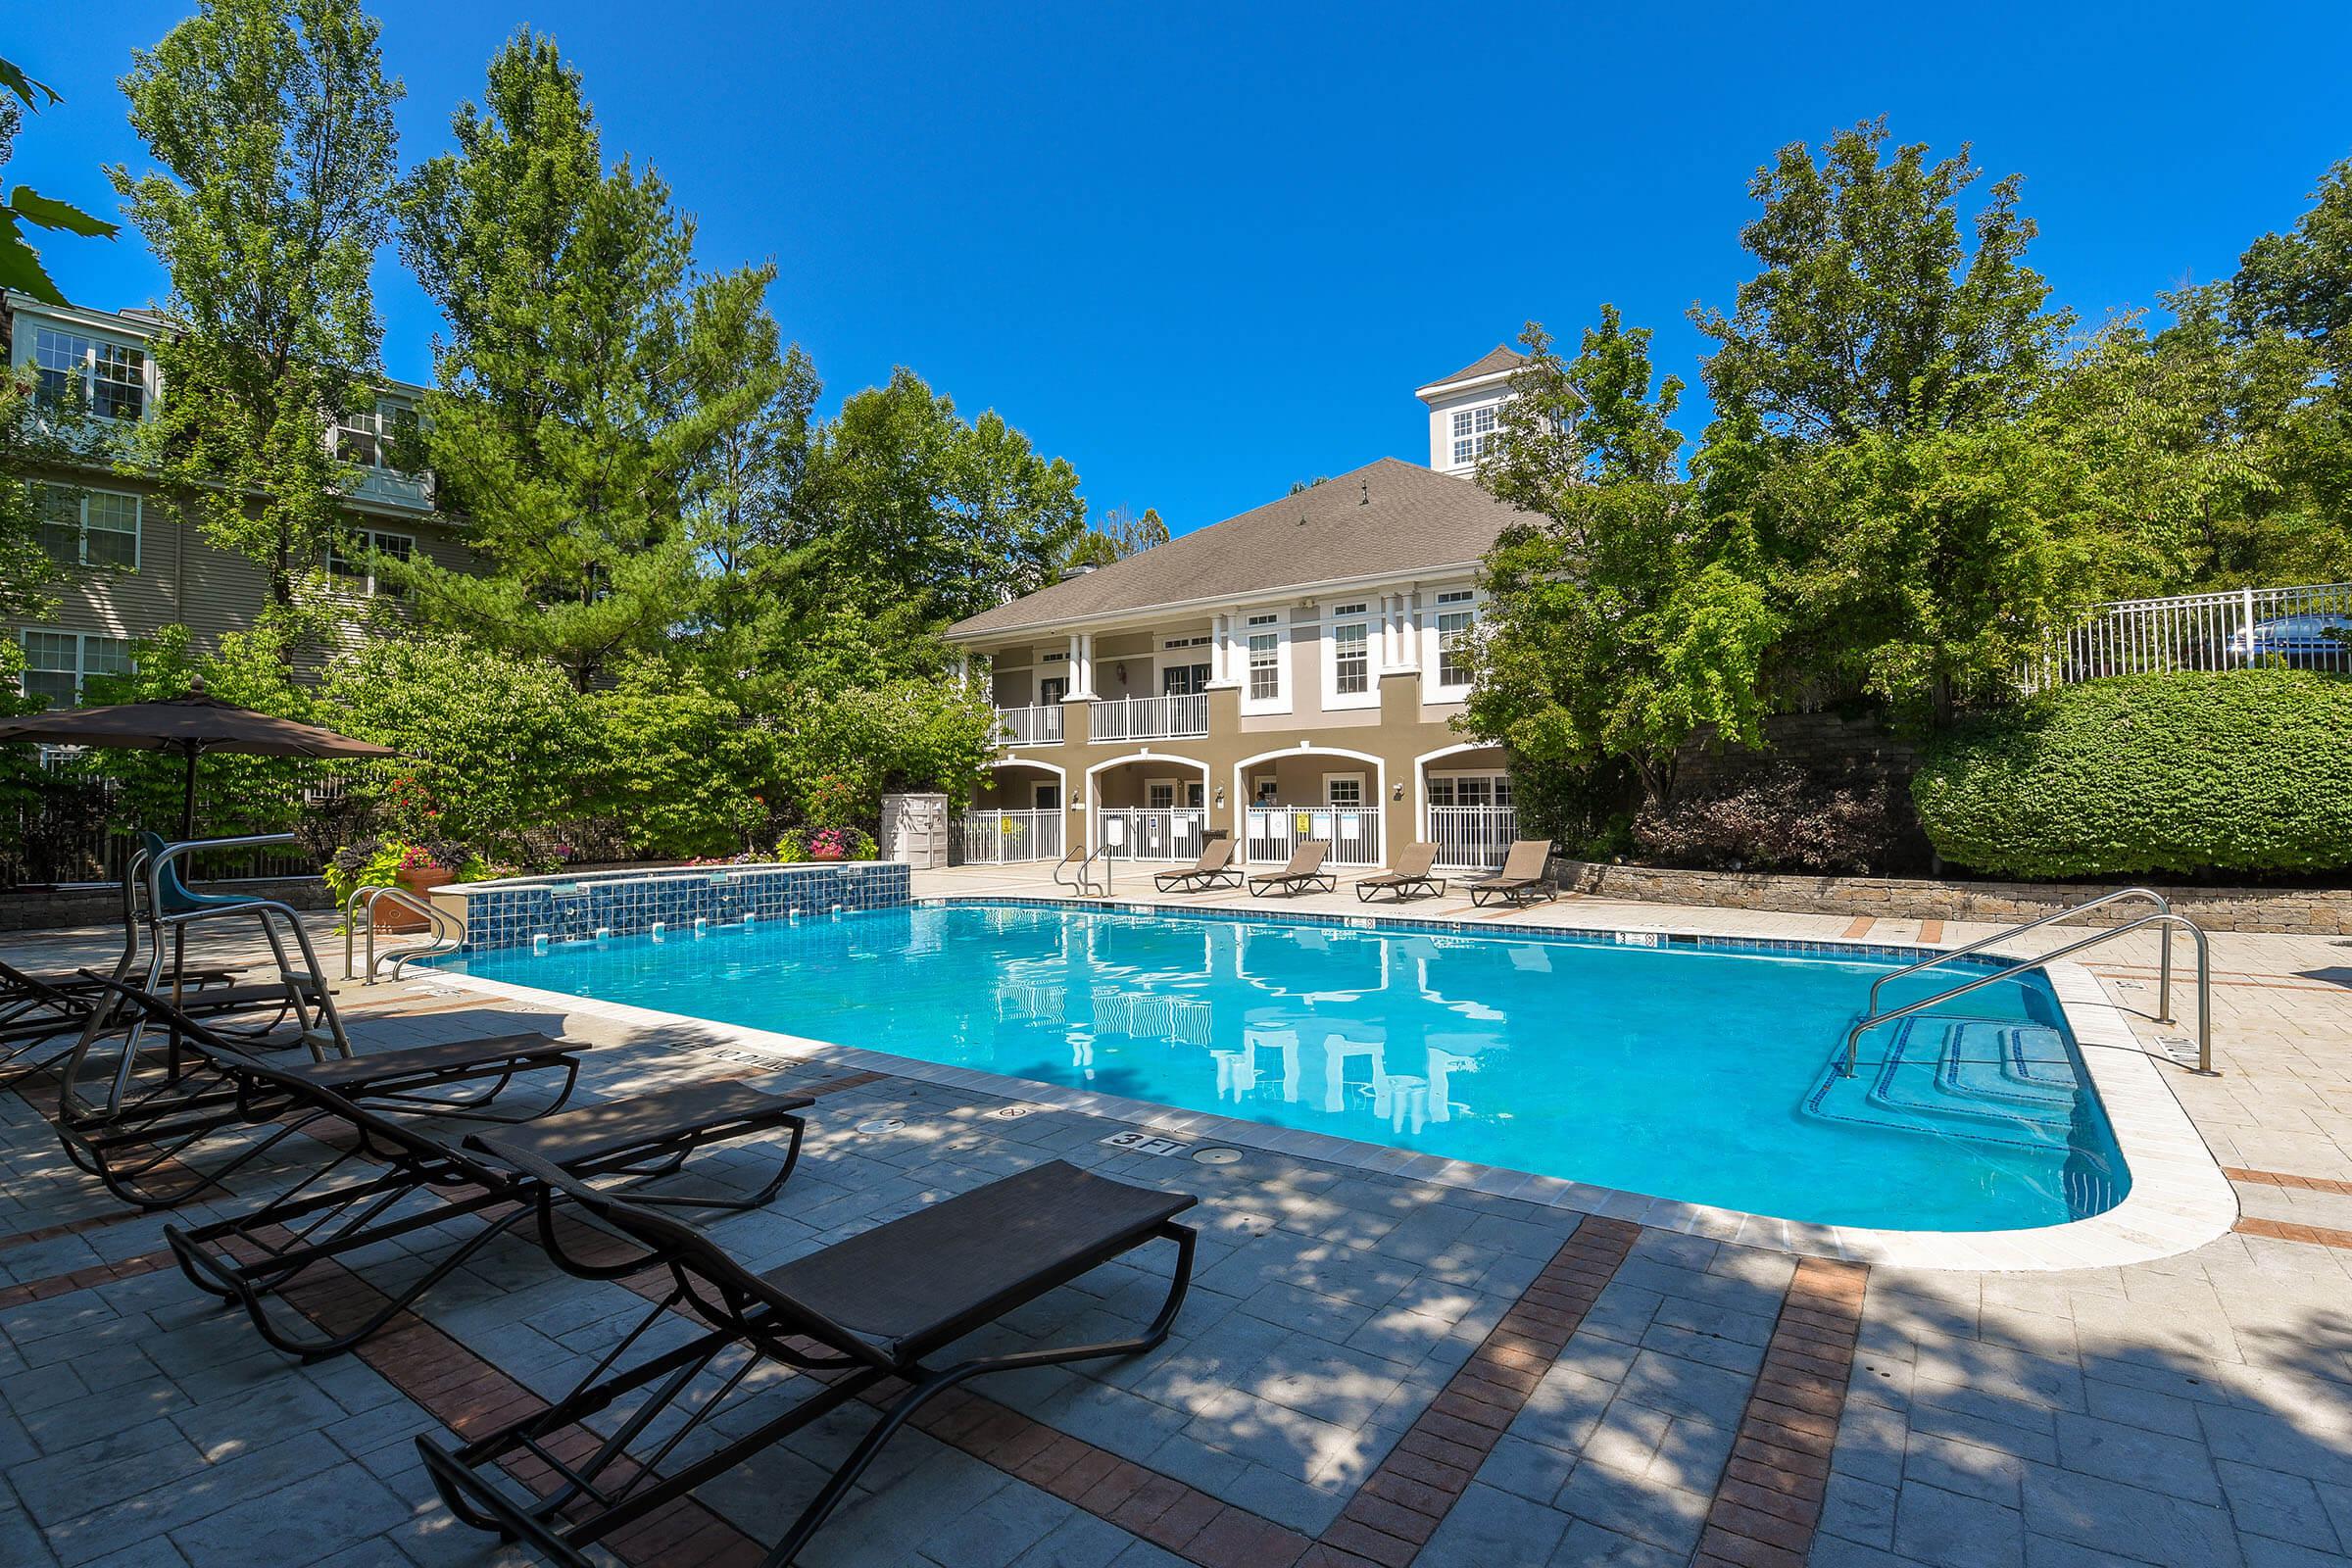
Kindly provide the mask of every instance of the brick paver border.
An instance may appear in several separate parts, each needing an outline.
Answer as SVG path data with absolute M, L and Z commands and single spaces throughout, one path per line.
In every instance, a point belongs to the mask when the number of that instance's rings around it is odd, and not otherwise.
M 2341 1196 L 2352 1196 L 2352 1182 L 2237 1167 L 2223 1167 L 2223 1174 L 2231 1181 L 2286 1189 L 2303 1190 Z
M 1809 1258 L 1800 1261 L 1775 1325 L 1762 1370 L 1741 1418 L 1730 1462 L 1717 1491 L 1693 1560 L 1694 1568 L 1803 1568 L 1814 1541 L 1858 1336 L 1867 1270 L 1859 1264 Z
M 2246 1216 L 2241 1216 L 2232 1228 L 2235 1233 L 2352 1250 L 2352 1230 L 2324 1227 Z
M 1469 1486 L 1490 1453 L 1562 1351 L 1640 1236 L 1642 1228 L 1629 1222 L 1588 1215 L 1498 1322 L 1472 1356 L 1422 1413 L 1322 1535 L 1299 1568 L 1407 1568 Z

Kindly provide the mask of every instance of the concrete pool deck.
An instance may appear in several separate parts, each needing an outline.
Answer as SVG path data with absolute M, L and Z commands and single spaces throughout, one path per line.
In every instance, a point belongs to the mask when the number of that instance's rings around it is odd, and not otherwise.
M 2230 1231 L 2180 1254 L 2116 1266 L 2022 1274 L 1825 1260 L 1270 1151 L 1215 1167 L 1105 1146 L 1123 1123 L 968 1089 L 810 1064 L 765 1073 L 683 1030 L 461 995 L 436 980 L 340 991 L 364 1049 L 527 1027 L 594 1040 L 592 1094 L 727 1073 L 820 1090 L 804 1168 L 772 1208 L 720 1223 L 731 1244 L 773 1261 L 1049 1154 L 1202 1196 L 1197 1289 L 1168 1347 L 1131 1363 L 1001 1379 L 981 1403 L 899 1438 L 854 1502 L 803 1556 L 808 1564 L 1082 1566 L 1643 1563 L 2309 1563 L 2352 1558 L 2352 942 L 2217 935 L 2217 1079 L 2145 1058 L 2230 1175 L 2240 1214 Z M 170 1268 L 158 1218 L 128 1215 L 70 1168 L 25 1097 L 0 1097 L 0 1555 L 10 1564 L 483 1564 L 533 1560 L 456 1524 L 432 1499 L 408 1440 L 556 1390 L 610 1346 L 637 1299 L 624 1289 L 555 1276 L 519 1239 L 495 1247 L 422 1301 L 414 1321 L 356 1356 L 300 1368 L 277 1356 Z M 621 1559 L 678 1565 L 748 1560 L 853 1435 L 826 1423 L 706 1490 L 692 1533 Z M 1494 920 L 1912 943 L 1917 925 L 1576 900 Z M 1151 1286 L 1136 1270 L 1109 1270 L 1010 1326 L 1023 1337 L 1121 1322 Z M 2087 973 L 2153 1054 L 2174 1031 L 2151 1025 L 2153 945 L 2101 949 Z M 1046 894 L 1045 877 L 963 870 L 917 878 L 918 895 Z M 43 967 L 105 956 L 104 936 L 12 941 L 0 956 Z M 1296 906 L 1359 912 L 1348 893 Z

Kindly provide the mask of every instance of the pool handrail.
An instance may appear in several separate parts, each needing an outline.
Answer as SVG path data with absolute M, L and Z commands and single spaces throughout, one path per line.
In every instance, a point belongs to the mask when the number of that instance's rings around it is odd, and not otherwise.
M 2103 906 L 2128 900 L 2146 900 L 2154 905 L 2158 913 L 2171 913 L 2170 901 L 2153 889 L 2136 886 L 2111 892 L 2029 922 L 2012 926 L 1960 948 L 1940 951 L 1932 956 L 1878 977 L 1870 988 L 1867 1012 L 1876 1013 L 1881 990 L 1890 982 L 1958 957 L 1973 955 L 2037 929 Z M 2171 928 L 2167 927 L 2160 950 L 2160 987 L 2158 1022 L 2173 1022 L 2171 1003 L 2172 959 Z
M 431 934 L 425 942 L 387 950 L 382 959 L 391 963 L 391 979 L 400 981 L 405 964 L 415 958 L 443 956 L 462 947 L 464 926 L 430 900 L 396 885 L 363 884 L 344 902 L 344 979 L 362 977 L 364 985 L 377 984 L 378 956 L 376 951 L 375 906 L 383 900 L 425 919 Z M 355 977 L 354 962 L 355 927 L 365 924 L 366 950 L 364 968 Z
M 2198 1066 L 2192 1071 L 2201 1076 L 2217 1076 L 2212 1066 L 2211 1018 L 2211 971 L 2209 942 L 2203 929 L 2187 917 L 2168 910 L 2098 930 L 2051 952 L 2016 961 L 2004 968 L 1984 973 L 1938 994 L 1885 1012 L 1871 1011 L 1849 1028 L 1844 1044 L 1841 1077 L 1855 1076 L 1859 1038 L 1871 1028 L 1923 1011 L 1985 986 L 2039 968 L 2088 948 L 2151 925 L 2163 925 L 2168 935 L 2175 925 L 2187 929 L 2195 943 L 2198 964 Z

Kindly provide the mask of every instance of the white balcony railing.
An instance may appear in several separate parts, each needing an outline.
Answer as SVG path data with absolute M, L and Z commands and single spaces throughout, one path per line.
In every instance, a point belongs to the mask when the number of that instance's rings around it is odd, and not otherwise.
M 1096 811 L 1096 847 L 1107 850 L 1112 858 L 1191 861 L 1200 857 L 1204 841 L 1207 812 L 1199 808 L 1152 809 L 1137 808 L 1106 808 Z
M 1427 840 L 1438 848 L 1437 866 L 1456 870 L 1489 870 L 1500 868 L 1517 834 L 1515 808 L 1507 807 L 1432 807 L 1428 808 Z
M 2232 590 L 2101 604 L 2090 609 L 2078 623 L 2053 636 L 2037 657 L 2029 657 L 2019 671 L 2020 685 L 2029 692 L 2109 676 L 2158 672 L 2214 672 L 2261 664 L 2340 672 L 2352 670 L 2352 584 L 2333 583 Z
M 989 864 L 1059 859 L 1063 852 L 1063 813 L 1058 809 L 1030 810 L 975 810 L 966 813 L 961 820 L 962 862 L 969 864 Z
M 1326 863 L 1346 867 L 1377 867 L 1381 862 L 1381 810 L 1375 808 L 1288 807 L 1251 807 L 1246 810 L 1245 858 L 1253 868 L 1275 868 L 1286 862 L 1301 841 L 1324 840 L 1332 846 Z
M 1091 707 L 1090 735 L 1095 742 L 1205 736 L 1208 732 L 1208 698 L 1204 693 L 1098 702 Z
M 1000 744 L 1008 747 L 1059 744 L 1064 736 L 1063 710 L 1059 705 L 998 709 Z

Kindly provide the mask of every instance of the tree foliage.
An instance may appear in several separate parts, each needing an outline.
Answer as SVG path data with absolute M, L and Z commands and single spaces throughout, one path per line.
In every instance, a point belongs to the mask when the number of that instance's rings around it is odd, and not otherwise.
M 50 304 L 67 303 L 25 232 L 27 228 L 112 239 L 119 225 L 20 184 L 0 206 L 0 288 L 15 289 Z M 0 59 L 0 171 L 9 164 L 24 112 L 40 113 L 44 106 L 63 102 L 59 94 L 5 59 Z
M 386 235 L 396 157 L 393 108 L 402 90 L 382 74 L 377 24 L 352 0 L 208 0 L 151 50 L 139 50 L 122 84 L 135 129 L 161 168 L 137 177 L 119 165 L 109 174 L 170 278 L 172 329 L 154 347 L 161 379 L 171 390 L 140 429 L 132 471 L 154 471 L 212 542 L 259 564 L 273 606 L 290 607 L 306 574 L 321 570 L 326 548 L 349 539 L 337 495 L 355 471 L 332 453 L 329 436 L 338 418 L 370 407 L 381 334 L 368 281 L 375 249 Z
M 1506 745 L 1525 766 L 1583 771 L 1616 759 L 1631 766 L 1653 802 L 1671 791 L 1676 750 L 1704 725 L 1753 741 L 1764 710 L 1758 688 L 1759 661 L 1780 627 L 1761 590 L 1744 568 L 1745 541 L 1709 521 L 1692 488 L 1670 477 L 1679 438 L 1668 424 L 1682 388 L 1671 376 L 1653 389 L 1646 329 L 1625 329 L 1614 309 L 1605 309 L 1573 361 L 1562 361 L 1542 329 L 1531 324 L 1523 338 L 1528 352 L 1480 480 L 1499 497 L 1546 520 L 1508 532 L 1487 561 L 1488 625 L 1463 728 Z
M 1956 729 L 1933 753 L 1912 786 L 1920 820 L 1942 857 L 1980 871 L 2033 877 L 2070 877 L 2160 872 L 2328 870 L 2352 863 L 2352 680 L 2301 671 L 2254 669 L 2227 673 L 2127 676 L 2060 688 L 2021 707 L 1981 716 Z

